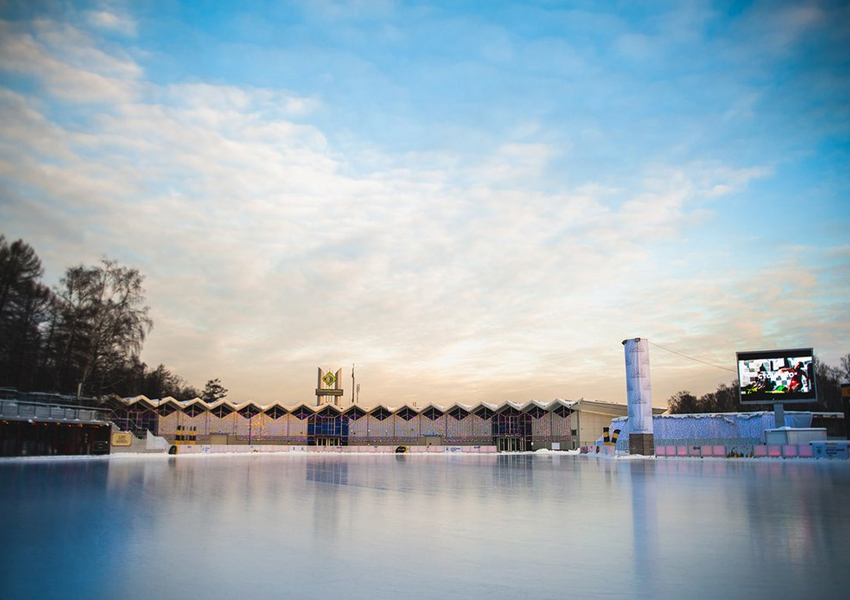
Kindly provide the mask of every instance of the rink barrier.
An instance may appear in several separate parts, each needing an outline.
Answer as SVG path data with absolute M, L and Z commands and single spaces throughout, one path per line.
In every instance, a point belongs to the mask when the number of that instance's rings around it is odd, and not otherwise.
M 716 445 L 657 445 L 656 450 L 656 457 L 714 457 L 727 458 L 747 457 L 747 453 L 741 453 L 739 448 L 730 446 Z M 818 457 L 813 444 L 787 445 L 753 445 L 751 456 L 757 458 L 813 458 Z M 829 457 L 842 458 L 847 457 L 836 455 Z
M 337 454 L 348 453 L 380 453 L 395 454 L 400 446 L 315 446 L 293 445 L 180 445 L 176 452 L 181 455 L 190 454 L 255 453 L 333 453 Z M 406 446 L 406 453 L 417 454 L 479 453 L 484 454 L 497 453 L 497 447 L 488 445 L 460 446 L 432 446 Z

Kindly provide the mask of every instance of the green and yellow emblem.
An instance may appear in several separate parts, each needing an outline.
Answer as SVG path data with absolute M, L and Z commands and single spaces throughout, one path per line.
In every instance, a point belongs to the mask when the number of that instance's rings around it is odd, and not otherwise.
M 336 376 L 332 373 L 328 372 L 323 376 L 322 381 L 329 387 L 333 385 L 336 381 Z

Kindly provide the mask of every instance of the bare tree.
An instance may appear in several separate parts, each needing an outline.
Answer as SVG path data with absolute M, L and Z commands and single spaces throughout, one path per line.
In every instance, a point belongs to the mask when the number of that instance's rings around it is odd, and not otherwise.
M 672 414 L 683 414 L 700 412 L 700 408 L 698 400 L 694 395 L 687 391 L 681 391 L 670 397 L 668 401 L 668 405 Z
M 58 316 L 57 326 L 62 368 L 60 372 L 66 386 L 71 375 L 76 380 L 78 392 L 100 393 L 110 374 L 120 371 L 140 352 L 145 338 L 153 324 L 148 314 L 149 309 L 144 303 L 143 276 L 135 269 L 124 267 L 109 259 L 104 259 L 99 266 L 89 267 L 82 265 L 68 269 L 56 293 Z
M 188 400 L 199 396 L 198 392 L 190 385 L 179 376 L 173 373 L 161 363 L 157 368 L 147 374 L 144 378 L 144 394 L 151 398 L 163 398 L 169 396 L 182 400 Z
M 92 267 L 80 265 L 69 269 L 54 293 L 40 281 L 44 270 L 33 248 L 20 239 L 10 244 L 0 233 L 0 386 L 12 385 L 23 391 L 32 390 L 70 392 L 79 390 L 100 395 L 107 392 L 126 396 L 144 393 L 150 397 L 172 396 L 187 399 L 200 396 L 195 388 L 161 364 L 151 372 L 139 357 L 143 341 L 152 326 L 142 287 L 143 278 L 137 270 L 122 267 L 110 259 Z
M 846 354 L 840 358 L 840 375 L 843 379 L 844 382 L 850 382 L 850 354 Z

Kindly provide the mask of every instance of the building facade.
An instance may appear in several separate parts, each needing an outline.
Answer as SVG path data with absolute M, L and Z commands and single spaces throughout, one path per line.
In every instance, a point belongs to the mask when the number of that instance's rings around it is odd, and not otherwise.
M 263 406 L 253 403 L 233 404 L 225 400 L 209 405 L 199 399 L 183 402 L 170 398 L 155 401 L 140 395 L 133 398 L 111 400 L 112 420 L 121 430 L 141 433 L 147 430 L 174 443 L 219 444 L 276 444 L 322 446 L 373 445 L 495 445 L 499 451 L 526 451 L 540 449 L 573 449 L 579 446 L 574 424 L 575 402 L 558 399 L 548 402 L 455 404 L 448 406 L 430 404 L 421 409 L 410 405 L 391 407 L 383 405 L 365 407 L 357 404 L 341 407 L 331 404 L 310 407 L 307 403 L 289 406 L 277 403 Z

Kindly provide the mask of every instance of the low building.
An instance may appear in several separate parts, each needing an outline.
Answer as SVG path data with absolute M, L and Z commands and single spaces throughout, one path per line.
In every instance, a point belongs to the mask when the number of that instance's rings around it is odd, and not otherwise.
M 578 447 L 593 445 L 603 434 L 603 429 L 610 426 L 614 418 L 628 416 L 628 404 L 623 404 L 581 399 L 574 404 L 576 414 L 574 420 L 574 435 L 578 441 Z M 652 411 L 655 416 L 664 413 L 667 409 L 654 407 Z
M 110 438 L 111 426 L 102 412 L 97 409 L 8 399 L 0 399 L 0 456 L 39 456 L 109 454 L 110 449 Z
M 236 405 L 225 400 L 210 404 L 198 399 L 182 402 L 169 398 L 154 400 L 139 395 L 133 398 L 109 400 L 113 421 L 121 430 L 139 433 L 150 431 L 174 443 L 217 444 L 280 444 L 321 446 L 360 445 L 495 445 L 499 451 L 526 451 L 540 449 L 574 449 L 579 446 L 574 424 L 576 402 L 558 399 L 547 402 L 541 401 L 439 405 L 430 403 L 426 407 L 351 404 L 345 407 L 328 404 L 323 406 L 244 403 Z

